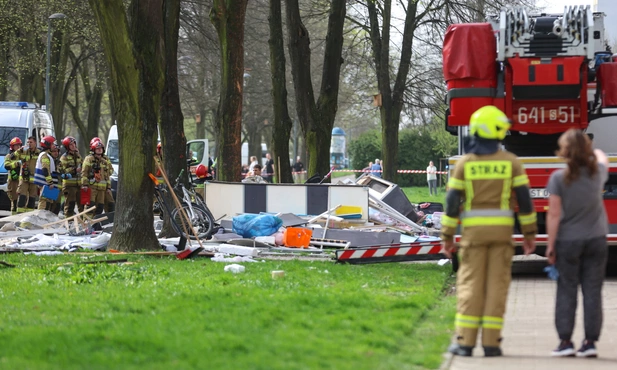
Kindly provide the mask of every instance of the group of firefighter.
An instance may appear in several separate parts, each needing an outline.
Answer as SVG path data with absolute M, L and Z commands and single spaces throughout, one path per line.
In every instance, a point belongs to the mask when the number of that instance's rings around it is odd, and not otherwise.
M 89 142 L 90 153 L 83 159 L 78 150 L 76 139 L 70 136 L 65 137 L 61 143 L 66 152 L 60 156 L 60 148 L 53 136 L 44 136 L 38 144 L 34 136 L 28 138 L 25 146 L 19 137 L 13 138 L 10 142 L 10 150 L 5 159 L 5 167 L 8 172 L 8 194 L 11 204 L 11 214 L 25 213 L 34 210 L 37 196 L 39 197 L 38 209 L 51 211 L 57 214 L 60 212 L 62 196 L 53 199 L 46 197 L 45 187 L 52 189 L 60 189 L 64 199 L 64 217 L 70 217 L 76 214 L 75 210 L 81 213 L 86 205 L 91 205 L 96 207 L 90 214 L 99 214 L 114 211 L 114 201 L 111 191 L 110 175 L 114 172 L 111 163 L 105 153 L 105 148 L 100 138 L 95 137 Z M 85 202 L 89 195 L 89 202 Z M 82 198 L 82 193 L 87 195 Z

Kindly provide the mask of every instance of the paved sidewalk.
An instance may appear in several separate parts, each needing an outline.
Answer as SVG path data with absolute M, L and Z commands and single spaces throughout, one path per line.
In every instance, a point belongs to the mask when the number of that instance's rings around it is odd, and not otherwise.
M 537 369 L 582 369 L 586 370 L 605 369 L 617 369 L 617 282 L 614 278 L 605 281 L 603 293 L 604 321 L 600 340 L 597 344 L 599 359 L 573 358 L 550 358 L 550 352 L 558 345 L 558 339 L 554 324 L 554 306 L 556 290 L 556 283 L 544 278 L 522 278 L 513 278 L 510 289 L 503 335 L 504 339 L 502 347 L 505 356 L 498 358 L 484 358 L 481 346 L 474 349 L 474 358 L 454 356 L 446 369 L 458 370 L 467 369 L 494 369 L 505 370 L 514 369 L 518 370 Z M 584 335 L 582 312 L 582 297 L 579 292 L 579 305 L 577 311 L 577 318 L 573 341 L 578 350 Z

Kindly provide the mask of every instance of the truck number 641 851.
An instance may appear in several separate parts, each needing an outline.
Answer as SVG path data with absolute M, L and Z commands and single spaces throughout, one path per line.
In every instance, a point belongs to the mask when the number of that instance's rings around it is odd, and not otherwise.
M 563 123 L 574 123 L 575 117 L 575 108 L 572 106 L 561 106 L 557 108 L 533 107 L 529 108 L 525 107 L 519 107 L 517 115 L 518 117 L 518 123 L 523 124 L 529 123 L 534 124 L 542 124 L 548 121 Z

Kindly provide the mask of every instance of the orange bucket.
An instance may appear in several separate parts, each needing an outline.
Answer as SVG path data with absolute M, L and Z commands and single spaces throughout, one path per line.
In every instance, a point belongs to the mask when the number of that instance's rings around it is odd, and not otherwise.
M 295 248 L 308 248 L 312 234 L 312 230 L 303 228 L 290 227 L 285 229 L 283 237 L 283 241 L 285 246 Z

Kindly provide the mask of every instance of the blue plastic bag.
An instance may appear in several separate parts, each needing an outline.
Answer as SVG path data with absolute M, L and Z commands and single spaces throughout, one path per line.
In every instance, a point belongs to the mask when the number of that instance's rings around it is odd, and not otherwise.
M 549 279 L 554 280 L 558 280 L 559 276 L 559 273 L 555 265 L 549 265 L 544 268 L 544 272 L 546 272 Z
M 245 238 L 249 238 L 259 236 L 269 236 L 277 232 L 284 222 L 278 217 L 268 214 L 244 214 L 239 216 L 233 217 L 232 224 L 232 228 L 233 232 Z

